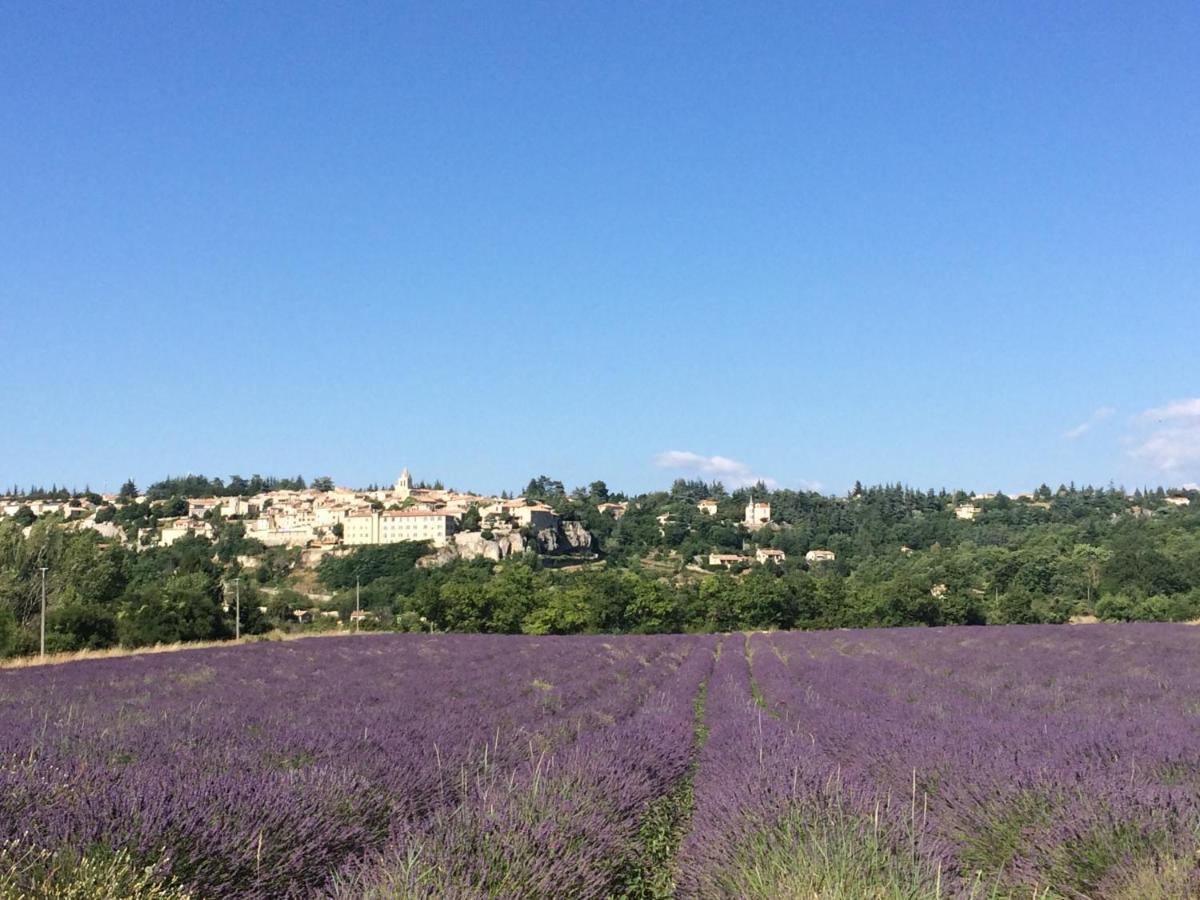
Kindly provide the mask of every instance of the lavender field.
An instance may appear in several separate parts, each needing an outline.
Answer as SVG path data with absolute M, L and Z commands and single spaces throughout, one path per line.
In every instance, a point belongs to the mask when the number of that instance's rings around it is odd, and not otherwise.
M 470 635 L 370 635 L 245 645 L 0 672 L 0 897 L 467 897 L 1176 898 L 1200 895 L 1200 629 L 1167 625 L 1094 625 L 739 634 L 721 636 L 521 637 Z

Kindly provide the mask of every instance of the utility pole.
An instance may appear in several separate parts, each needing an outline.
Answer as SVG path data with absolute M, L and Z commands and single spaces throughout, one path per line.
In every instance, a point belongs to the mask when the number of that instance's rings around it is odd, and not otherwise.
M 48 566 L 40 566 L 41 578 L 41 604 L 40 627 L 40 656 L 44 657 L 46 653 L 45 627 L 46 623 L 46 574 Z
M 360 629 L 361 616 L 360 593 L 361 580 L 359 576 L 356 576 L 356 614 L 354 618 L 355 624 L 355 630 L 357 633 Z
M 240 574 L 235 580 L 235 640 L 240 640 Z

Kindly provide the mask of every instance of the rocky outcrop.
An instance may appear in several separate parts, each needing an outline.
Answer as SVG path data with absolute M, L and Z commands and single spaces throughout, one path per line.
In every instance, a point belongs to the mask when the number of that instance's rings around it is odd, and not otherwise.
M 423 567 L 431 567 L 444 565 L 456 559 L 470 559 L 483 558 L 495 561 L 499 561 L 511 555 L 525 552 L 526 542 L 520 533 L 515 532 L 496 534 L 490 539 L 484 538 L 482 532 L 463 532 L 454 535 L 452 542 L 438 549 L 434 554 L 421 558 L 417 564 Z
M 560 529 L 564 536 L 567 544 L 573 552 L 582 553 L 595 552 L 595 540 L 592 534 L 578 521 L 561 522 Z
M 525 539 L 516 531 L 505 534 L 496 534 L 490 539 L 484 538 L 482 532 L 465 532 L 454 535 L 454 547 L 458 556 L 467 559 L 482 557 L 491 560 L 498 561 L 510 555 L 525 552 Z
M 589 554 L 594 552 L 595 540 L 591 533 L 578 521 L 563 521 L 555 528 L 543 529 L 537 533 L 537 540 L 540 551 L 548 555 L 569 554 Z
M 482 532 L 462 532 L 454 535 L 452 541 L 435 552 L 418 560 L 418 565 L 426 568 L 444 565 L 457 559 L 471 559 L 482 558 L 498 562 L 512 555 L 525 552 L 529 548 L 525 538 L 516 530 L 509 532 L 497 532 L 490 538 L 485 538 Z M 593 536 L 579 521 L 565 521 L 554 528 L 541 530 L 537 533 L 533 549 L 545 555 L 575 555 L 594 554 L 596 541 Z

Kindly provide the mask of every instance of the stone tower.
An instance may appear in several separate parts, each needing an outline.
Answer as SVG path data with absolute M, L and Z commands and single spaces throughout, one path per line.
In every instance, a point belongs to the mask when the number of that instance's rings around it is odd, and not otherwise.
M 412 485 L 411 475 L 406 466 L 402 471 L 394 486 L 395 492 L 403 499 L 407 499 L 411 493 Z

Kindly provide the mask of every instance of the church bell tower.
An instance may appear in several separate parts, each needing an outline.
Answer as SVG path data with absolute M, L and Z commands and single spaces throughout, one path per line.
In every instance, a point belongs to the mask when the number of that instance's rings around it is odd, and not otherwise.
M 395 492 L 403 499 L 407 499 L 411 492 L 412 481 L 409 470 L 405 466 L 395 484 Z

